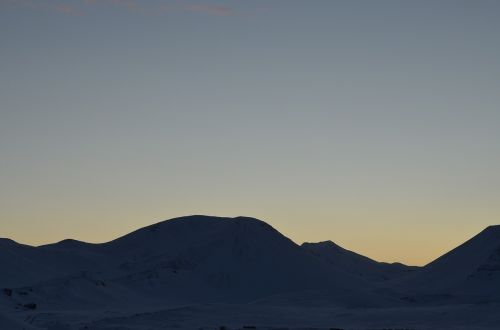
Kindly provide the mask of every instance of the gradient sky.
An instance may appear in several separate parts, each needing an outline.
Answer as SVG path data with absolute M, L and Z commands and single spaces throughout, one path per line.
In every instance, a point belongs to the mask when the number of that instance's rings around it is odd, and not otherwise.
M 500 223 L 500 1 L 289 1 L 264 1 L 0 0 L 0 236 L 35 245 L 71 238 L 94 242 L 106 241 L 140 227 L 171 217 L 192 214 L 231 216 L 246 215 L 265 220 L 296 242 L 331 240 L 347 248 L 382 261 L 424 264 L 469 238 L 488 225 Z

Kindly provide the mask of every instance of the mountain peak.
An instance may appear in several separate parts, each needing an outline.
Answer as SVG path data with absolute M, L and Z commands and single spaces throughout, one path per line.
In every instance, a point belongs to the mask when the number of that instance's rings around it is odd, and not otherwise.
M 330 240 L 325 240 L 327 241 L 313 242 L 305 242 L 301 245 L 305 247 L 312 246 L 328 248 L 332 248 L 343 249 L 342 247 Z
M 341 269 L 356 276 L 376 281 L 384 281 L 404 275 L 406 272 L 415 269 L 406 265 L 395 263 L 396 264 L 381 263 L 367 257 L 346 249 L 329 240 L 315 243 L 303 243 L 301 247 L 308 251 L 317 257 L 325 261 L 334 268 Z
M 142 228 L 104 244 L 109 248 L 116 249 L 116 255 L 122 255 L 124 251 L 133 252 L 137 257 L 147 255 L 151 256 L 160 254 L 171 255 L 175 249 L 197 247 L 201 251 L 206 250 L 208 246 L 216 247 L 227 241 L 232 241 L 240 245 L 263 248 L 266 244 L 271 245 L 275 242 L 285 240 L 290 242 L 285 244 L 297 245 L 268 224 L 255 218 L 241 216 L 232 218 L 201 215 L 190 215 L 167 220 Z M 261 244 L 254 244 L 257 240 Z
M 7 238 L 0 238 L 0 245 L 3 246 L 7 246 L 20 244 L 15 241 L 11 239 Z
M 265 223 L 265 222 L 255 218 L 251 217 L 244 216 L 230 217 L 214 216 L 208 215 L 189 215 L 187 216 L 183 216 L 161 221 L 155 224 L 151 225 L 152 226 L 160 225 L 177 222 L 178 223 L 184 223 L 207 222 L 220 222 L 229 221 L 246 222 L 250 222 Z
M 73 239 L 65 239 L 55 243 L 42 245 L 38 247 L 47 248 L 54 248 L 71 249 L 89 246 L 94 245 L 96 244 L 90 243 L 89 243 Z
M 493 283 L 499 279 L 498 274 L 498 269 L 500 269 L 500 225 L 493 225 L 487 227 L 479 233 L 455 248 L 426 265 L 420 275 L 414 279 L 409 279 L 409 285 L 413 287 L 418 287 L 424 290 L 431 291 L 436 288 L 465 292 L 464 290 L 473 286 L 477 289 L 485 290 L 485 292 L 489 292 L 493 290 L 489 283 Z
M 487 227 L 486 227 L 483 232 L 496 232 L 500 233 L 500 225 L 491 225 Z
M 205 215 L 190 215 L 188 216 L 184 216 L 162 221 L 139 229 L 135 232 L 151 231 L 149 232 L 157 232 L 165 230 L 169 230 L 184 231 L 209 230 L 210 228 L 232 226 L 248 226 L 256 228 L 266 228 L 275 231 L 273 227 L 265 222 L 256 218 L 246 216 L 228 217 L 224 217 Z

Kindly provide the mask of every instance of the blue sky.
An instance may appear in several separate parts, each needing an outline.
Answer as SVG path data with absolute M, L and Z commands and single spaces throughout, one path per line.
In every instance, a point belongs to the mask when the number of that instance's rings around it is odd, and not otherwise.
M 244 215 L 262 218 L 297 242 L 329 239 L 379 260 L 423 264 L 500 218 L 500 3 L 496 1 L 264 1 L 0 0 L 0 234 L 28 244 L 41 244 L 69 237 L 95 242 L 104 241 L 159 220 L 187 214 Z

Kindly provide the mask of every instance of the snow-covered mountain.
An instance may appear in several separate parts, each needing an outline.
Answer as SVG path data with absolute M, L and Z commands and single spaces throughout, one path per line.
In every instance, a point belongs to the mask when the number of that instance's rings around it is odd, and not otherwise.
M 374 260 L 343 248 L 331 241 L 325 241 L 316 243 L 303 243 L 302 248 L 308 251 L 312 254 L 325 261 L 334 268 L 371 281 L 385 281 L 404 276 L 419 268 L 417 267 L 407 266 L 400 263 L 388 263 L 378 262 Z
M 396 315 L 396 321 L 407 316 L 420 321 L 420 314 L 440 322 L 443 314 L 456 313 L 457 317 L 448 315 L 444 325 L 460 320 L 461 324 L 468 324 L 467 304 L 475 304 L 474 311 L 487 317 L 500 303 L 500 226 L 490 227 L 462 245 L 422 268 L 381 263 L 342 248 L 332 242 L 308 243 L 299 246 L 263 221 L 246 217 L 229 218 L 202 216 L 189 216 L 164 221 L 138 230 L 107 243 L 95 244 L 69 240 L 38 247 L 23 245 L 8 239 L 0 239 L 0 329 L 39 329 L 71 329 L 57 324 L 71 323 L 79 330 L 83 321 L 89 329 L 107 329 L 108 325 L 120 324 L 119 328 L 130 329 L 128 322 L 134 322 L 133 329 L 160 329 L 165 324 L 176 325 L 178 320 L 196 319 L 199 308 L 178 306 L 215 306 L 216 311 L 234 309 L 236 319 L 252 320 L 255 315 L 244 311 L 259 311 L 269 321 L 276 312 L 287 319 L 295 319 L 285 311 L 307 310 L 310 315 L 321 312 L 341 319 L 366 320 L 371 325 Z M 497 321 L 486 318 L 484 323 L 488 326 Z M 209 312 L 204 322 L 212 318 Z M 22 322 L 27 319 L 31 325 Z
M 135 301 L 151 300 L 150 303 L 235 302 L 246 302 L 283 294 L 301 294 L 305 292 L 328 292 L 329 304 L 345 306 L 374 306 L 386 303 L 384 298 L 374 293 L 375 287 L 371 282 L 342 269 L 333 267 L 326 261 L 316 257 L 287 238 L 263 221 L 246 217 L 229 218 L 202 216 L 189 216 L 165 221 L 141 229 L 107 243 L 93 244 L 69 240 L 36 248 L 5 241 L 2 256 L 10 271 L 2 275 L 0 285 L 8 287 L 21 287 L 13 294 L 25 303 L 35 299 L 54 309 L 73 304 L 79 308 L 93 306 L 107 306 L 119 303 L 127 295 L 134 296 Z
M 0 238 L 0 263 L 1 267 L 0 276 L 0 285 L 3 287 L 14 287 L 26 285 L 60 276 L 71 274 L 86 269 L 95 269 L 98 265 L 74 251 L 51 251 L 44 248 L 39 248 L 21 244 L 9 239 Z
M 401 282 L 408 292 L 416 293 L 417 299 L 426 301 L 441 300 L 447 303 L 451 301 L 464 302 L 477 302 L 500 301 L 500 225 L 489 227 L 461 245 L 433 261 Z
M 232 218 L 223 218 L 200 216 L 194 216 L 175 219 L 144 228 L 101 246 L 102 252 L 108 256 L 112 256 L 116 266 L 122 273 L 114 279 L 124 285 L 153 294 L 176 296 L 180 299 L 190 298 L 212 301 L 247 301 L 278 293 L 319 289 L 346 290 L 346 288 L 369 289 L 370 284 L 339 271 L 332 271 L 322 262 L 313 258 L 293 242 L 264 222 L 256 219 L 244 217 Z

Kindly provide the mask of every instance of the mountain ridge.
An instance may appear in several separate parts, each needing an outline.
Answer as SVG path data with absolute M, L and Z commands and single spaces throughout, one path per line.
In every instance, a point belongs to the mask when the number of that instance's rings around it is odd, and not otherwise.
M 389 263 L 379 262 L 367 257 L 346 249 L 329 240 L 316 243 L 304 243 L 300 246 L 319 258 L 329 263 L 332 267 L 346 270 L 353 275 L 374 281 L 387 281 L 405 275 L 409 272 L 418 269 L 418 267 L 408 266 L 401 263 Z
M 469 292 L 484 292 L 478 277 L 500 273 L 500 225 L 489 226 L 470 240 L 422 268 L 396 263 L 379 262 L 346 249 L 331 241 L 297 244 L 264 221 L 250 217 L 217 217 L 201 215 L 191 215 L 162 221 L 143 227 L 105 243 L 90 243 L 69 239 L 37 247 L 23 245 L 8 239 L 0 239 L 0 262 L 8 269 L 0 274 L 0 285 L 6 287 L 35 287 L 39 294 L 39 299 L 46 299 L 56 305 L 51 292 L 74 294 L 74 285 L 96 284 L 95 295 L 108 295 L 112 301 L 118 300 L 98 283 L 106 283 L 117 292 L 132 292 L 138 296 L 147 296 L 161 301 L 184 302 L 241 302 L 258 301 L 275 302 L 315 300 L 329 301 L 333 304 L 344 304 L 365 306 L 389 303 L 398 305 L 399 291 L 415 296 L 435 292 L 444 293 L 455 285 L 466 282 Z M 474 264 L 478 258 L 475 252 L 455 257 L 455 253 L 471 246 L 483 255 L 483 263 Z M 91 304 L 93 297 L 89 288 L 90 297 L 85 297 Z M 456 279 L 449 278 L 449 267 Z M 469 266 L 469 271 L 459 271 Z M 468 265 L 461 265 L 467 259 Z

